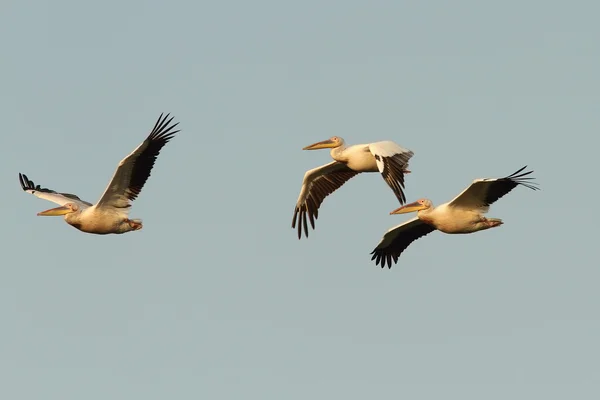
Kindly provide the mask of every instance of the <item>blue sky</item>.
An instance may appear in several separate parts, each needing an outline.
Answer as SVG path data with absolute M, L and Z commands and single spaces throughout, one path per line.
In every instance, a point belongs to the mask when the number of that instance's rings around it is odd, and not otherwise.
M 537 1 L 473 2 L 310 1 L 148 2 L 135 1 L 91 3 L 62 1 L 5 2 L 0 20 L 3 128 L 0 138 L 0 178 L 4 188 L 0 292 L 2 396 L 13 399 L 162 399 L 166 398 L 269 399 L 404 397 L 415 399 L 595 398 L 600 394 L 597 338 L 600 333 L 595 203 L 600 94 L 597 3 L 578 1 L 562 4 Z M 415 152 L 405 186 L 408 201 L 428 196 L 436 205 L 451 199 L 476 178 L 505 176 L 528 164 L 543 190 L 518 188 L 492 206 L 489 216 L 504 219 L 503 227 L 467 236 L 434 233 L 412 244 L 391 270 L 375 267 L 369 254 L 386 230 L 412 216 L 389 216 L 399 203 L 378 173 L 359 175 L 323 202 L 316 230 L 300 242 L 290 224 L 304 171 L 331 161 L 327 151 L 304 152 L 301 147 L 334 135 L 342 136 L 350 145 L 390 139 Z M 53 205 L 21 192 L 17 177 L 21 171 L 41 185 L 97 201 L 120 160 L 143 140 L 161 112 L 171 112 L 182 130 L 164 149 L 130 216 L 144 219 L 144 230 L 124 235 L 96 236 L 81 233 L 57 218 L 38 218 L 36 213 Z

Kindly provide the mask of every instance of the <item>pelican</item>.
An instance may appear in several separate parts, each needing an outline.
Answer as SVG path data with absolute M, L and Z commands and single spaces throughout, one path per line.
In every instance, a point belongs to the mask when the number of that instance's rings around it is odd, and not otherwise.
M 497 227 L 503 224 L 501 219 L 483 217 L 491 205 L 519 185 L 535 190 L 539 189 L 534 182 L 529 181 L 534 178 L 528 177 L 533 171 L 520 173 L 528 166 L 525 166 L 509 176 L 502 178 L 493 178 L 477 179 L 466 189 L 451 201 L 434 208 L 431 200 L 423 198 L 392 211 L 389 215 L 417 212 L 417 216 L 387 231 L 378 245 L 371 254 L 377 265 L 381 262 L 381 268 L 385 267 L 386 261 L 390 270 L 392 265 L 392 258 L 395 264 L 402 252 L 414 241 L 436 230 L 449 234 L 467 234 L 492 228 Z
M 70 225 L 81 231 L 92 234 L 119 234 L 142 229 L 142 221 L 138 219 L 129 219 L 128 216 L 132 201 L 136 199 L 148 178 L 161 149 L 178 131 L 172 131 L 179 123 L 170 125 L 173 117 L 167 121 L 169 114 L 165 115 L 161 114 L 149 136 L 130 154 L 119 163 L 111 181 L 99 201 L 94 205 L 80 199 L 77 195 L 66 193 L 59 193 L 53 190 L 35 185 L 26 175 L 19 173 L 19 179 L 23 190 L 40 198 L 59 204 L 59 207 L 40 212 L 37 216 L 64 216 L 64 220 Z
M 346 147 L 344 140 L 340 137 L 334 136 L 329 139 L 304 147 L 303 150 L 313 150 L 331 148 L 330 154 L 334 161 L 306 172 L 303 181 L 301 191 L 296 204 L 292 224 L 292 229 L 296 227 L 298 221 L 298 236 L 300 240 L 304 227 L 305 236 L 308 237 L 307 217 L 313 229 L 315 228 L 315 221 L 318 217 L 318 210 L 325 197 L 332 193 L 353 177 L 362 172 L 379 172 L 395 194 L 401 205 L 406 201 L 403 191 L 404 185 L 404 173 L 410 173 L 407 169 L 409 160 L 414 153 L 390 141 L 384 141 L 367 144 L 362 144 Z

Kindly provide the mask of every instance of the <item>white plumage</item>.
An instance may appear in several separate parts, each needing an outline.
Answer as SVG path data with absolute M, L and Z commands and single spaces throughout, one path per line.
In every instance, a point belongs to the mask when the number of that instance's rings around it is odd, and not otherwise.
M 331 148 L 330 154 L 335 161 L 306 172 L 294 212 L 292 228 L 298 228 L 298 236 L 300 240 L 303 229 L 306 237 L 308 237 L 308 220 L 314 230 L 320 206 L 326 197 L 332 193 L 353 177 L 362 172 L 379 172 L 395 194 L 401 205 L 406 201 L 403 191 L 404 187 L 404 174 L 411 171 L 407 170 L 409 160 L 415 153 L 390 141 L 384 141 L 368 144 L 362 144 L 346 147 L 343 138 L 335 136 L 330 139 L 307 146 L 302 150 L 313 150 L 327 148 Z
M 59 193 L 53 190 L 36 185 L 23 174 L 19 173 L 19 179 L 23 190 L 40 198 L 59 204 L 60 206 L 37 214 L 41 216 L 64 216 L 65 222 L 84 232 L 96 234 L 120 234 L 142 228 L 142 221 L 138 219 L 132 220 L 128 218 L 131 202 L 136 199 L 150 175 L 152 169 L 160 151 L 178 131 L 172 131 L 179 123 L 171 125 L 172 118 L 167 121 L 169 114 L 163 117 L 162 113 L 149 136 L 130 154 L 120 162 L 110 182 L 98 203 L 94 205 L 81 199 L 76 195 L 65 193 Z
M 490 205 L 508 193 L 518 185 L 522 185 L 533 190 L 537 190 L 536 184 L 529 181 L 534 178 L 528 177 L 533 171 L 520 173 L 527 167 L 525 166 L 509 176 L 502 178 L 494 178 L 478 179 L 451 201 L 434 208 L 432 202 L 427 199 L 421 199 L 394 210 L 389 214 L 400 214 L 417 211 L 417 217 L 388 230 L 372 253 L 372 259 L 383 268 L 387 264 L 391 269 L 392 261 L 396 264 L 402 252 L 414 241 L 436 230 L 450 234 L 466 234 L 488 229 L 502 225 L 502 220 L 494 218 L 487 218 L 482 215 L 488 212 Z

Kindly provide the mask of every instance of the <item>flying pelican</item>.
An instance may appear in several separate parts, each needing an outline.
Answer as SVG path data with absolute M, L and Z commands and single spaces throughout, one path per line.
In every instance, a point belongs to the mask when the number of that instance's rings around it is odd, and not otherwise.
M 384 141 L 367 144 L 362 144 L 346 147 L 344 141 L 341 137 L 335 136 L 327 140 L 315 143 L 302 149 L 311 150 L 331 148 L 330 154 L 334 161 L 306 172 L 304 177 L 300 194 L 295 207 L 292 225 L 293 229 L 298 221 L 298 238 L 300 239 L 304 227 L 305 236 L 308 237 L 307 217 L 313 229 L 315 228 L 315 221 L 318 217 L 318 210 L 325 197 L 332 193 L 353 177 L 362 172 L 380 172 L 395 194 L 401 205 L 406 201 L 403 191 L 404 185 L 404 173 L 410 173 L 407 169 L 409 160 L 414 153 L 390 141 Z
M 489 210 L 489 206 L 508 193 L 518 185 L 522 185 L 530 189 L 538 190 L 537 184 L 528 181 L 535 178 L 525 177 L 534 171 L 520 173 L 528 166 L 525 166 L 509 176 L 502 178 L 493 178 L 477 179 L 466 189 L 451 201 L 434 208 L 432 202 L 428 199 L 421 199 L 394 210 L 390 214 L 402 214 L 417 211 L 417 217 L 409 220 L 387 231 L 378 245 L 371 254 L 377 265 L 381 262 L 381 268 L 385 267 L 386 262 L 391 270 L 392 258 L 395 264 L 402 252 L 414 241 L 436 230 L 449 234 L 466 234 L 497 227 L 503 224 L 502 219 L 486 218 L 482 215 Z
M 36 185 L 23 174 L 19 173 L 19 179 L 23 190 L 40 198 L 59 204 L 61 206 L 38 213 L 37 216 L 59 216 L 63 215 L 66 222 L 81 231 L 93 234 L 119 234 L 142 229 L 142 221 L 138 219 L 129 219 L 128 216 L 132 201 L 136 199 L 148 178 L 161 149 L 178 131 L 172 131 L 179 124 L 169 125 L 174 117 L 167 121 L 169 114 L 164 117 L 162 113 L 149 136 L 129 155 L 120 162 L 114 174 L 112 179 L 98 203 L 94 205 L 81 199 L 75 195 L 67 193 L 59 193 L 53 190 Z

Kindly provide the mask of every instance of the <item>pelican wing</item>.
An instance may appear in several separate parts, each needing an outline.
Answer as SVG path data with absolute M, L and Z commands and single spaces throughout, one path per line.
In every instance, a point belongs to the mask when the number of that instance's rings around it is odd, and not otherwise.
M 487 178 L 474 180 L 472 184 L 466 189 L 451 201 L 448 205 L 454 207 L 468 209 L 477 209 L 483 212 L 487 212 L 489 206 L 518 186 L 522 185 L 533 190 L 539 189 L 534 182 L 529 181 L 535 178 L 526 177 L 534 171 L 522 172 L 528 166 L 525 166 L 509 176 L 502 178 Z
M 305 236 L 308 237 L 308 231 L 307 216 L 313 229 L 316 227 L 314 222 L 318 217 L 318 210 L 321 204 L 327 196 L 339 188 L 350 179 L 359 173 L 351 169 L 346 164 L 336 161 L 327 164 L 311 170 L 307 171 L 304 177 L 301 191 L 294 212 L 292 224 L 292 228 L 296 228 L 296 222 L 298 222 L 298 238 L 301 239 L 302 230 L 304 227 Z
M 407 201 L 403 192 L 404 186 L 404 175 L 407 168 L 409 160 L 414 154 L 413 152 L 400 146 L 393 142 L 389 141 L 383 141 L 369 144 L 369 149 L 375 158 L 378 168 L 384 179 L 393 191 L 402 206 Z
M 434 227 L 424 222 L 416 217 L 390 229 L 384 235 L 382 239 L 375 249 L 371 252 L 372 256 L 371 260 L 375 260 L 376 265 L 381 264 L 381 268 L 384 268 L 387 262 L 388 268 L 392 268 L 392 262 L 397 263 L 399 257 L 404 250 L 414 241 L 436 230 Z
M 168 125 L 172 122 L 173 117 L 167 121 L 169 114 L 165 115 L 161 114 L 149 136 L 130 154 L 120 162 L 114 174 L 112 179 L 101 198 L 98 202 L 98 206 L 121 208 L 129 208 L 131 205 L 131 201 L 135 200 L 140 193 L 149 176 L 160 151 L 179 130 L 172 131 L 178 124 Z
M 27 176 L 24 174 L 19 173 L 19 179 L 22 189 L 26 192 L 34 195 L 39 198 L 50 201 L 62 206 L 68 203 L 77 203 L 82 209 L 93 205 L 92 204 L 82 200 L 77 195 L 66 193 L 59 193 L 53 190 L 47 188 L 43 188 L 39 185 L 35 185 L 33 181 L 29 180 Z

